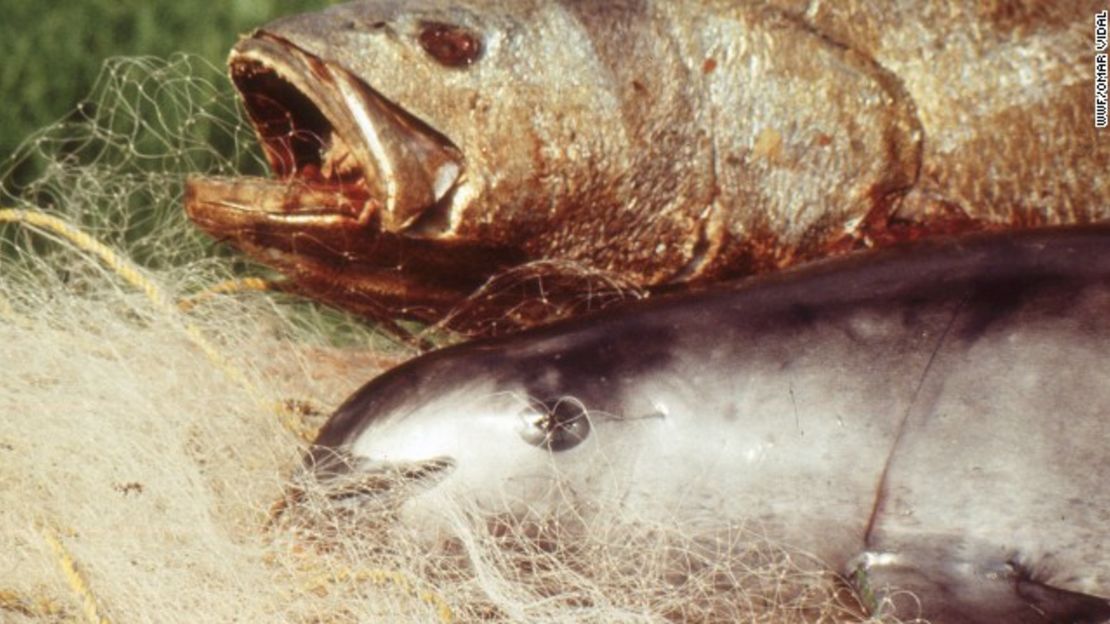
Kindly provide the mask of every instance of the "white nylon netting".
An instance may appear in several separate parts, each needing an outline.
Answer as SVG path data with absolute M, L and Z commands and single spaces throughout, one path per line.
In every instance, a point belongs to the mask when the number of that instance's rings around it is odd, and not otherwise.
M 0 171 L 3 180 L 23 161 L 31 161 L 32 178 L 0 198 L 7 224 L 0 226 L 0 414 L 0 620 L 7 622 L 99 621 L 124 622 L 490 622 L 851 621 L 850 601 L 826 574 L 809 570 L 804 558 L 776 549 L 736 528 L 709 544 L 686 537 L 675 527 L 648 527 L 625 517 L 586 527 L 510 527 L 492 531 L 460 509 L 453 511 L 458 537 L 434 549 L 421 548 L 382 515 L 349 517 L 308 491 L 295 510 L 272 522 L 271 514 L 305 446 L 296 431 L 321 425 L 325 414 L 372 375 L 412 353 L 350 318 L 274 293 L 252 291 L 208 298 L 185 310 L 176 304 L 222 281 L 266 272 L 214 246 L 189 224 L 179 204 L 185 174 L 261 172 L 263 166 L 222 71 L 190 56 L 167 59 L 121 58 L 109 61 L 90 99 L 72 116 L 33 135 Z M 94 240 L 71 239 L 43 214 L 60 219 Z

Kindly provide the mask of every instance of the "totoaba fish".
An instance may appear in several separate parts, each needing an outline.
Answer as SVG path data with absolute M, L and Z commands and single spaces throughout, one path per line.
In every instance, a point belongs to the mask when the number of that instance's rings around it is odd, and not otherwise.
M 717 527 L 757 521 L 770 539 L 812 554 L 834 571 L 864 579 L 876 604 L 889 597 L 904 619 L 921 616 L 938 623 L 1110 622 L 1110 453 L 1110 383 L 1110 227 L 1093 227 L 936 239 L 839 258 L 694 295 L 658 298 L 629 308 L 428 353 L 377 377 L 349 398 L 323 427 L 304 469 L 327 484 L 402 472 L 412 481 L 399 505 L 399 519 L 434 536 L 446 501 L 467 501 L 486 513 L 521 517 L 615 499 L 639 516 Z M 381 493 L 370 486 L 347 500 L 371 504 Z
M 1099 140 L 1090 120 L 1089 23 L 1098 2 L 1036 3 L 911 2 L 690 1 L 640 0 L 409 1 L 375 0 L 278 20 L 241 39 L 230 55 L 230 71 L 277 180 L 196 178 L 189 183 L 185 208 L 201 228 L 290 275 L 295 286 L 316 297 L 376 317 L 403 316 L 437 322 L 485 284 L 485 308 L 451 317 L 454 328 L 479 332 L 575 312 L 598 281 L 636 291 L 658 290 L 785 266 L 845 250 L 938 232 L 1094 221 L 1110 217 L 1110 142 Z M 503 288 L 489 279 L 506 275 L 526 282 Z

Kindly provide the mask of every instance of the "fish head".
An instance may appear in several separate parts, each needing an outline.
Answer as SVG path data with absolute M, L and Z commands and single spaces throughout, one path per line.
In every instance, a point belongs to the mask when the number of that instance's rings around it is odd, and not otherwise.
M 612 123 L 582 72 L 562 69 L 588 67 L 588 45 L 555 45 L 572 30 L 568 17 L 543 2 L 497 3 L 486 0 L 464 0 L 452 3 L 375 0 L 334 6 L 327 10 L 280 19 L 243 37 L 229 55 L 230 73 L 275 179 L 199 177 L 189 181 L 184 205 L 199 227 L 286 273 L 306 293 L 379 318 L 407 317 L 435 321 L 499 271 L 518 265 L 527 257 L 527 237 L 546 231 L 554 207 L 575 183 L 567 181 L 568 161 L 601 152 L 596 146 Z M 599 179 L 598 167 L 588 162 L 577 168 Z
M 569 75 L 550 55 L 567 52 L 550 44 L 558 36 L 551 15 L 535 17 L 532 13 L 552 13 L 530 3 L 366 1 L 336 6 L 323 11 L 280 19 L 243 38 L 230 53 L 229 70 L 275 174 L 282 179 L 296 179 L 342 190 L 357 199 L 347 209 L 366 222 L 373 216 L 383 231 L 415 235 L 451 235 L 464 214 L 487 207 L 513 205 L 533 198 L 544 160 L 539 154 L 555 144 L 567 149 L 566 135 L 542 137 L 536 132 L 537 117 L 553 109 L 565 111 L 575 97 L 589 99 L 588 90 L 571 86 L 580 76 Z

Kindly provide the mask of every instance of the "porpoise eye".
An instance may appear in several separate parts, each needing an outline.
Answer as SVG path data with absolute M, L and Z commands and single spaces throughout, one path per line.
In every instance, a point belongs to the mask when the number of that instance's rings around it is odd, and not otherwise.
M 422 48 L 440 63 L 449 67 L 462 67 L 470 65 L 480 58 L 482 51 L 482 44 L 480 38 L 465 28 L 450 24 L 435 22 L 424 22 L 421 26 L 421 30 L 418 39 Z
M 583 404 L 575 399 L 565 397 L 549 405 L 538 402 L 525 408 L 521 413 L 522 426 L 520 431 L 521 438 L 530 444 L 555 452 L 567 450 L 576 446 L 586 438 L 590 431 L 588 412 Z

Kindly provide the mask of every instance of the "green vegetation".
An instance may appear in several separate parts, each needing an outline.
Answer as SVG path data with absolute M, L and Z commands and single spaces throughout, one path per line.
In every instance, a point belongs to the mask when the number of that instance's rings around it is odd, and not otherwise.
M 105 62 L 93 87 L 67 122 L 48 124 L 35 131 L 14 160 L 0 163 L 0 319 L 10 322 L 15 309 L 33 310 L 45 305 L 35 298 L 52 289 L 92 300 L 119 293 L 124 283 L 146 294 L 154 313 L 174 319 L 165 299 L 187 302 L 197 296 L 202 303 L 187 308 L 190 320 L 207 319 L 219 328 L 226 324 L 219 314 L 239 315 L 244 310 L 238 304 L 263 306 L 253 312 L 276 315 L 260 324 L 269 335 L 312 344 L 367 348 L 377 353 L 397 352 L 398 342 L 358 317 L 297 296 L 276 292 L 252 293 L 250 287 L 232 297 L 201 296 L 212 287 L 243 277 L 276 278 L 270 269 L 253 263 L 228 246 L 205 235 L 189 221 L 182 209 L 185 179 L 193 174 L 234 176 L 265 173 L 252 128 L 237 114 L 237 99 L 221 68 L 191 53 L 175 53 L 168 57 L 115 57 Z M 1 186 L 12 166 L 25 165 L 23 183 L 11 193 Z
M 151 55 L 166 57 L 175 52 L 194 52 L 220 65 L 238 35 L 281 15 L 317 9 L 336 2 L 327 0 L 229 0 L 218 2 L 199 0 L 84 0 L 67 3 L 46 3 L 36 0 L 5 0 L 0 25 L 0 90 L 5 100 L 0 109 L 0 161 L 6 158 L 28 134 L 71 113 L 92 87 L 105 57 Z
M 238 36 L 281 16 L 321 9 L 340 0 L 231 0 L 211 3 L 194 0 L 86 0 L 48 5 L 29 0 L 4 0 L 4 13 L 0 20 L 0 85 L 6 100 L 0 108 L 0 208 L 18 208 L 59 218 L 149 273 L 163 289 L 179 297 L 197 293 L 225 279 L 249 276 L 273 278 L 275 274 L 207 236 L 189 222 L 182 209 L 184 183 L 187 175 L 264 175 L 266 170 L 253 131 L 237 111 L 238 101 L 222 67 Z M 105 274 L 97 263 L 75 255 L 73 243 L 36 233 L 24 224 L 0 223 L 0 318 L 5 305 L 15 305 L 23 294 L 44 291 L 49 284 L 64 284 L 67 291 L 98 294 Z M 356 317 L 295 296 L 269 293 L 264 295 L 283 318 L 282 328 L 301 339 L 339 346 L 369 346 L 379 352 L 397 348 L 396 342 Z M 110 276 L 106 283 L 116 289 L 118 281 Z

